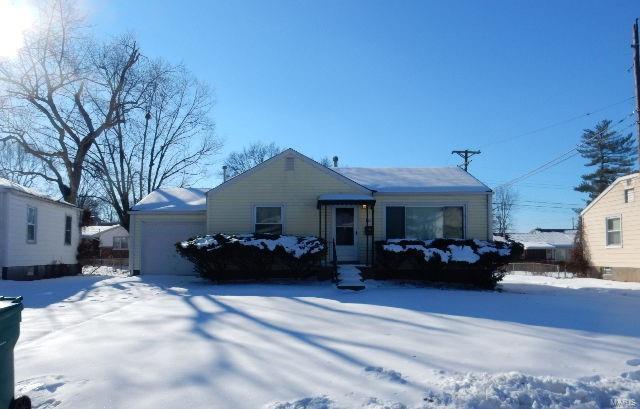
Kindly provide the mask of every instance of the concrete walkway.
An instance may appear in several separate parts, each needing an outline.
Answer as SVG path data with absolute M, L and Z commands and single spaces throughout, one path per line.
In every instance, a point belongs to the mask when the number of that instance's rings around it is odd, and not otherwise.
M 366 288 L 360 274 L 360 270 L 354 265 L 338 265 L 338 281 L 337 288 L 342 289 L 359 290 L 363 290 Z

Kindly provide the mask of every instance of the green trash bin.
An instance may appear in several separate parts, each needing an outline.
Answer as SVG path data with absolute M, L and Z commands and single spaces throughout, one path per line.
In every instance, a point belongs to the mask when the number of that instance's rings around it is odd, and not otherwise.
M 0 409 L 5 409 L 30 408 L 30 402 L 28 398 L 24 397 L 14 400 L 14 393 L 15 389 L 14 378 L 14 348 L 19 336 L 20 330 L 21 312 L 23 308 L 22 301 L 22 297 L 4 297 L 0 296 Z

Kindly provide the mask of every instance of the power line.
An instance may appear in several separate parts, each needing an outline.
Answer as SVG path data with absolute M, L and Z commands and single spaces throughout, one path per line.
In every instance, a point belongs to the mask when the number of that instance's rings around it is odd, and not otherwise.
M 575 146 L 575 147 L 548 161 L 534 169 L 497 187 L 504 187 L 512 185 L 528 178 L 577 156 L 579 154 L 578 149 L 589 141 L 583 141 Z M 632 113 L 619 120 L 613 128 L 606 130 L 607 131 L 613 131 L 630 117 L 634 115 L 634 113 Z M 592 139 L 601 135 L 605 130 L 590 135 L 588 139 Z M 635 125 L 636 124 L 632 124 L 620 130 L 621 131 Z
M 619 101 L 613 103 L 596 109 L 589 112 L 566 119 L 529 131 L 484 144 L 477 148 L 480 149 L 497 144 L 527 136 L 541 132 L 559 126 L 590 116 L 596 113 L 606 110 L 610 108 L 624 103 L 635 98 L 632 96 Z

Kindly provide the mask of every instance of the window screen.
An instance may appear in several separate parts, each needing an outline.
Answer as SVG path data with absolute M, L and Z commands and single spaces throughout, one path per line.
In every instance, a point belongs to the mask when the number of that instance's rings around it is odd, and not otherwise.
M 27 207 L 27 242 L 35 243 L 37 238 L 37 209 L 33 207 Z
M 283 234 L 282 221 L 282 207 L 256 207 L 255 224 L 255 233 L 260 234 Z
M 407 206 L 391 206 L 386 208 L 386 239 L 403 238 L 424 240 L 438 238 L 464 238 L 464 210 L 462 206 L 440 207 L 417 206 L 413 207 Z
M 606 238 L 607 246 L 617 246 L 621 245 L 621 218 L 617 217 L 606 218 Z
M 409 239 L 416 239 L 423 240 L 443 237 L 443 209 L 435 207 L 405 207 L 405 237 Z

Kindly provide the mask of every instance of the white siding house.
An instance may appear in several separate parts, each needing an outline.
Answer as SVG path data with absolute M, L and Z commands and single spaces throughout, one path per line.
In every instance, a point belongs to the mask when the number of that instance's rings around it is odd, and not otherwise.
M 123 226 L 115 224 L 117 225 L 93 226 L 86 226 L 82 227 L 82 239 L 94 240 L 98 240 L 99 244 L 99 257 L 109 257 L 128 258 L 128 247 L 129 233 Z
M 76 274 L 79 270 L 76 257 L 78 244 L 80 239 L 80 209 L 63 201 L 57 201 L 47 196 L 4 179 L 0 178 L 0 263 L 2 271 L 2 279 L 33 279 L 72 274 Z

